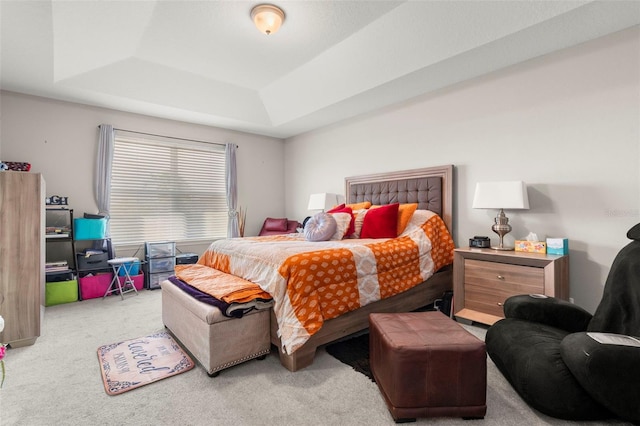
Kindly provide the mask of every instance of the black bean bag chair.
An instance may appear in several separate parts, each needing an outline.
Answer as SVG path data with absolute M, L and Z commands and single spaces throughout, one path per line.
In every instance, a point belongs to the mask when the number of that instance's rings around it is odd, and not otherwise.
M 568 420 L 593 420 L 615 417 L 640 425 L 640 223 L 629 230 L 627 236 L 633 241 L 623 248 L 615 258 L 604 287 L 603 298 L 593 315 L 577 306 L 555 298 L 532 295 L 519 295 L 506 299 L 504 307 L 505 319 L 498 321 L 487 330 L 486 347 L 488 355 L 522 398 L 534 408 L 547 415 Z

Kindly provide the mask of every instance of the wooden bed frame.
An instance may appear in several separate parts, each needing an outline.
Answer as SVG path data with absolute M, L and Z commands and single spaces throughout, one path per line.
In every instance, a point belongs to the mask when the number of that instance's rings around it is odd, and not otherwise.
M 407 170 L 406 171 L 366 175 L 346 178 L 346 203 L 370 201 L 374 204 L 409 203 L 417 202 L 420 209 L 428 209 L 440 214 L 452 235 L 453 165 Z M 290 371 L 297 371 L 312 364 L 317 347 L 330 343 L 367 328 L 369 314 L 375 312 L 408 312 L 426 306 L 442 296 L 446 290 L 452 290 L 452 268 L 448 267 L 436 273 L 426 281 L 400 294 L 373 303 L 325 322 L 320 330 L 316 333 L 301 347 L 290 355 L 282 352 L 282 346 L 277 333 L 278 329 L 276 319 L 271 309 L 271 344 L 277 346 L 281 364 Z

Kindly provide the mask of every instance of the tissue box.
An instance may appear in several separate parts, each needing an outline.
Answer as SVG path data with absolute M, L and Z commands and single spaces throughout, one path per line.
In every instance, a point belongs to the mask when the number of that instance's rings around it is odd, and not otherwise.
M 546 242 L 535 241 L 517 240 L 515 242 L 515 251 L 535 253 L 539 253 L 543 254 L 546 253 Z
M 569 254 L 568 239 L 566 238 L 546 238 L 547 248 L 547 254 L 565 255 Z

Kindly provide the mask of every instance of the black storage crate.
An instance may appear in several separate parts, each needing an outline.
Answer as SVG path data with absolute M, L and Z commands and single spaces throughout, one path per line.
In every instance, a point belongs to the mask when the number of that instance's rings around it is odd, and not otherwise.
M 77 253 L 77 266 L 78 270 L 85 270 L 102 269 L 109 268 L 108 259 L 109 261 L 109 255 L 106 251 L 101 253 L 93 253 L 89 254 Z
M 73 271 L 69 270 L 65 271 L 58 271 L 46 272 L 45 277 L 45 281 L 48 282 L 55 282 L 68 281 L 73 280 L 74 276 L 73 275 Z
M 198 255 L 195 253 L 181 253 L 176 255 L 176 259 L 175 263 L 178 265 L 185 264 L 193 264 L 197 263 L 198 259 Z

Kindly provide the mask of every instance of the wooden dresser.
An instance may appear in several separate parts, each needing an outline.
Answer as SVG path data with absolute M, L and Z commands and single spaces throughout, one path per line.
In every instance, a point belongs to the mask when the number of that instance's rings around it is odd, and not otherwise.
M 0 313 L 5 323 L 4 330 L 0 334 L 0 342 L 15 347 L 33 344 L 40 335 L 42 314 L 44 308 L 45 254 L 44 246 L 45 230 L 45 197 L 44 180 L 39 173 L 3 171 L 0 175 Z
M 510 296 L 520 294 L 538 294 L 557 297 L 565 300 L 569 299 L 569 255 L 555 255 L 473 248 L 460 248 L 455 250 L 454 257 L 453 287 L 454 291 L 454 314 L 456 318 L 468 320 L 490 325 L 504 317 L 503 310 L 504 301 Z

